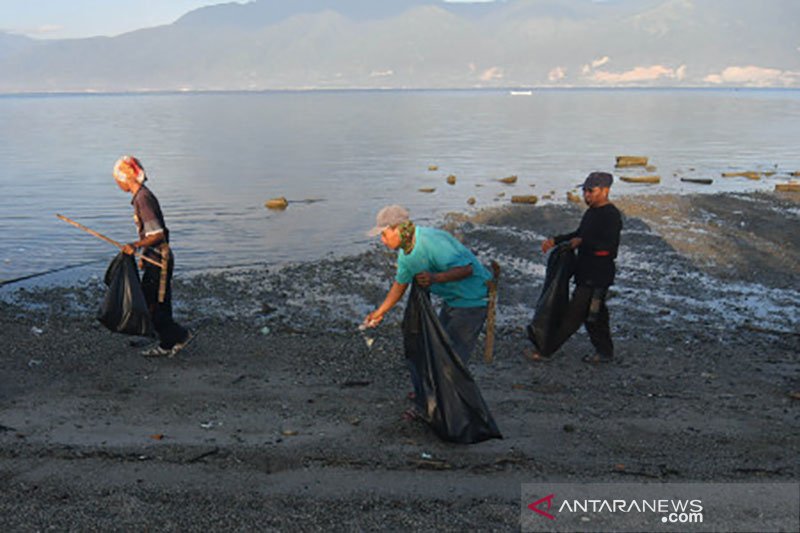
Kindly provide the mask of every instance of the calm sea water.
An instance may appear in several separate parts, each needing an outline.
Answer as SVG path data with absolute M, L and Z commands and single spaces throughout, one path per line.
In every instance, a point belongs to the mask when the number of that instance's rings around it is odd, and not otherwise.
M 800 90 L 543 90 L 524 97 L 502 91 L 426 91 L 48 96 L 0 96 L 0 263 L 0 281 L 96 259 L 99 274 L 116 250 L 55 218 L 58 212 L 122 242 L 135 240 L 129 196 L 117 189 L 110 172 L 117 157 L 128 152 L 140 157 L 150 176 L 148 184 L 161 201 L 182 272 L 235 265 L 270 264 L 348 254 L 365 249 L 371 241 L 364 236 L 380 206 L 389 203 L 406 204 L 415 219 L 432 224 L 446 213 L 508 203 L 510 194 L 554 194 L 558 203 L 591 170 L 613 170 L 615 155 L 647 155 L 662 177 L 661 186 L 615 184 L 613 195 L 657 192 L 703 192 L 768 189 L 800 167 Z M 759 182 L 719 177 L 722 171 L 774 169 L 780 173 Z M 292 202 L 285 212 L 268 211 L 263 205 L 267 198 L 285 196 Z M 715 178 L 711 187 L 680 183 L 679 176 Z M 496 179 L 514 174 L 520 177 L 515 186 L 502 185 Z M 448 174 L 458 176 L 454 187 L 445 183 Z M 417 192 L 420 187 L 436 187 L 433 194 Z M 478 199 L 475 208 L 466 206 L 469 196 Z

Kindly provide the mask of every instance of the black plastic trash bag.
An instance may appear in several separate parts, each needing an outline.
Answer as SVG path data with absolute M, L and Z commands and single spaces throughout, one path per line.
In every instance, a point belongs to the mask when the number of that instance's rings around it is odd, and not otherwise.
M 527 335 L 542 356 L 548 358 L 558 347 L 553 345 L 557 331 L 562 323 L 569 305 L 569 291 L 570 279 L 574 272 L 575 254 L 567 241 L 552 249 L 548 258 L 545 281 L 537 303 L 532 321 L 527 327 Z
M 420 379 L 423 398 L 417 398 L 426 409 L 422 416 L 442 440 L 466 444 L 479 442 L 493 438 L 503 438 L 483 399 L 481 394 L 470 373 L 452 347 L 448 334 L 444 330 L 433 310 L 428 292 L 419 288 L 413 283 L 402 326 L 406 356 L 414 366 Z
M 98 313 L 97 319 L 111 331 L 130 335 L 153 336 L 154 330 L 144 295 L 141 286 L 138 271 L 133 257 L 120 252 L 111 262 L 105 274 L 105 283 L 108 287 L 104 300 Z

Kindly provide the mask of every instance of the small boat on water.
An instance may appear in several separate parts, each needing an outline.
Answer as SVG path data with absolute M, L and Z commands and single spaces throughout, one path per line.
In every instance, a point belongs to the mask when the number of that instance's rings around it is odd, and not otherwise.
M 529 96 L 533 94 L 533 90 L 511 90 L 509 95 L 516 96 Z
M 713 183 L 713 179 L 707 178 L 686 178 L 684 177 L 679 179 L 682 182 L 693 183 L 700 184 L 709 185 Z

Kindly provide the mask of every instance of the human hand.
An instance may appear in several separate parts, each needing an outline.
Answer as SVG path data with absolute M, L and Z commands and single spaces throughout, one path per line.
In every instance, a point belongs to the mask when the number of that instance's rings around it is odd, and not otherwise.
M 367 315 L 364 320 L 360 328 L 361 329 L 373 328 L 377 326 L 383 319 L 383 315 L 376 310 Z
M 435 274 L 428 272 L 421 272 L 414 277 L 418 285 L 423 288 L 427 288 L 437 281 L 435 281 Z
M 121 250 L 124 254 L 129 255 L 134 255 L 136 250 L 136 248 L 131 244 L 125 244 Z
M 583 239 L 579 237 L 575 237 L 568 242 L 570 242 L 570 246 L 573 250 L 574 249 L 578 248 L 581 244 Z
M 543 242 L 541 247 L 542 253 L 546 253 L 555 246 L 555 242 L 553 238 L 548 238 Z

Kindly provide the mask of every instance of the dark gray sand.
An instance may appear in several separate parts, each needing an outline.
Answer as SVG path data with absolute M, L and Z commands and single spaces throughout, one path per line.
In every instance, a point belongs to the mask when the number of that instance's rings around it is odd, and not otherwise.
M 593 367 L 580 361 L 592 349 L 583 330 L 570 340 L 552 362 L 532 363 L 520 356 L 528 343 L 523 334 L 544 277 L 544 258 L 538 250 L 544 236 L 576 228 L 582 206 L 516 206 L 448 220 L 448 226 L 484 259 L 497 258 L 502 266 L 495 362 L 487 366 L 476 351 L 470 366 L 505 438 L 469 446 L 442 443 L 424 424 L 400 420 L 409 389 L 399 331 L 400 309 L 393 311 L 375 333 L 371 350 L 355 326 L 381 299 L 390 282 L 392 258 L 378 248 L 356 257 L 276 268 L 182 276 L 179 262 L 175 291 L 177 319 L 199 330 L 195 343 L 174 359 L 146 360 L 131 338 L 110 334 L 93 319 L 102 294 L 101 275 L 75 288 L 3 289 L 0 410 L 0 530 L 319 530 L 518 530 L 521 483 L 549 482 L 797 481 L 800 476 L 800 291 L 800 194 L 774 194 L 628 197 L 617 202 L 626 216 L 616 284 L 609 304 L 618 359 L 608 366 Z

